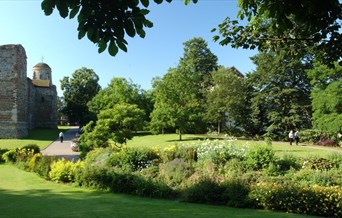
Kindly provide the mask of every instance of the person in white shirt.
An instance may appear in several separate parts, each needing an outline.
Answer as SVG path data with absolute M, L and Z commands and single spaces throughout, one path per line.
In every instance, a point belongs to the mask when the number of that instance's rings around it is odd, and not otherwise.
M 288 136 L 290 141 L 290 145 L 292 145 L 292 144 L 294 137 L 293 131 L 292 130 L 290 131 Z
M 63 143 L 64 136 L 63 132 L 60 132 L 59 134 L 60 142 Z
M 297 146 L 299 142 L 299 134 L 298 129 L 294 134 L 294 138 L 295 140 Z

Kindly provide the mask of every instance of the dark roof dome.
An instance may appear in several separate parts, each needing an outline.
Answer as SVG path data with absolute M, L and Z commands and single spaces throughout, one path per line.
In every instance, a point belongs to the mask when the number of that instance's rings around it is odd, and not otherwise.
M 47 68 L 51 69 L 49 65 L 43 62 L 41 62 L 37 64 L 32 68 L 37 68 L 35 67 L 40 68 Z

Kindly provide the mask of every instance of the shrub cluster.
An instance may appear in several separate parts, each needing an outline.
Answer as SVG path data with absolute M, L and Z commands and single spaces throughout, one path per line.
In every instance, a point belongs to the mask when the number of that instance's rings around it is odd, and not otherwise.
M 105 148 L 98 148 L 88 153 L 83 161 L 74 162 L 43 156 L 32 148 L 16 149 L 5 152 L 2 156 L 4 160 L 23 166 L 27 170 L 35 172 L 47 179 L 58 182 L 70 182 L 82 186 L 119 193 L 124 193 L 147 197 L 177 199 L 183 201 L 243 207 L 260 208 L 323 216 L 341 217 L 342 187 L 342 168 L 340 163 L 342 158 L 339 153 L 326 158 L 315 158 L 304 161 L 290 156 L 276 157 L 271 146 L 236 146 L 233 140 L 225 141 L 209 140 L 188 144 L 183 144 L 161 148 L 149 148 L 123 147 L 119 149 Z
M 270 183 L 266 182 L 264 183 L 258 183 L 253 186 L 249 196 L 251 202 L 255 202 L 254 206 L 272 210 L 277 210 L 295 213 L 307 214 L 331 217 L 342 217 L 342 188 L 337 186 L 329 187 L 323 187 L 315 185 L 314 186 L 306 187 L 291 183 Z

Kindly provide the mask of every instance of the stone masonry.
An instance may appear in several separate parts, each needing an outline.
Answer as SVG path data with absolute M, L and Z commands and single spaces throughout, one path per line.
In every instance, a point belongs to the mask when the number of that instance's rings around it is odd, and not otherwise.
M 56 86 L 52 85 L 51 69 L 46 63 L 40 63 L 33 67 L 33 79 L 27 78 L 27 66 L 25 49 L 20 45 L 4 45 L 0 47 L 0 138 L 25 138 L 28 134 L 28 130 L 34 128 L 57 128 L 57 95 Z

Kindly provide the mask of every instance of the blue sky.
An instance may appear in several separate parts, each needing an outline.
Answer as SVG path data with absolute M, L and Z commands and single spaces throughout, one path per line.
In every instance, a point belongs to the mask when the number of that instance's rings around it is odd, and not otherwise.
M 28 77 L 32 78 L 32 67 L 43 60 L 52 68 L 53 83 L 57 86 L 58 95 L 62 96 L 59 81 L 65 76 L 70 76 L 77 69 L 84 67 L 92 69 L 99 75 L 100 79 L 99 83 L 104 89 L 113 77 L 124 77 L 131 80 L 145 89 L 151 89 L 151 79 L 157 76 L 162 77 L 170 67 L 176 67 L 183 54 L 183 43 L 194 37 L 202 37 L 208 44 L 209 49 L 218 57 L 218 63 L 226 67 L 234 66 L 244 74 L 256 69 L 249 58 L 258 52 L 240 49 L 234 49 L 229 46 L 222 46 L 211 40 L 214 34 L 209 31 L 222 22 L 225 17 L 235 18 L 238 10 L 236 0 L 201 0 L 196 4 L 185 5 L 181 0 L 174 0 L 171 4 L 167 3 L 157 5 L 152 2 L 149 7 L 150 13 L 147 18 L 154 23 L 154 27 L 146 30 L 146 36 L 143 40 L 139 37 L 128 38 L 128 53 L 120 51 L 116 57 L 110 56 L 107 51 L 98 54 L 96 46 L 86 38 L 78 40 L 77 24 L 76 20 L 62 19 L 56 10 L 51 16 L 45 16 L 40 6 L 41 0 L 0 0 L 0 45 L 7 44 L 20 44 L 26 49 Z

